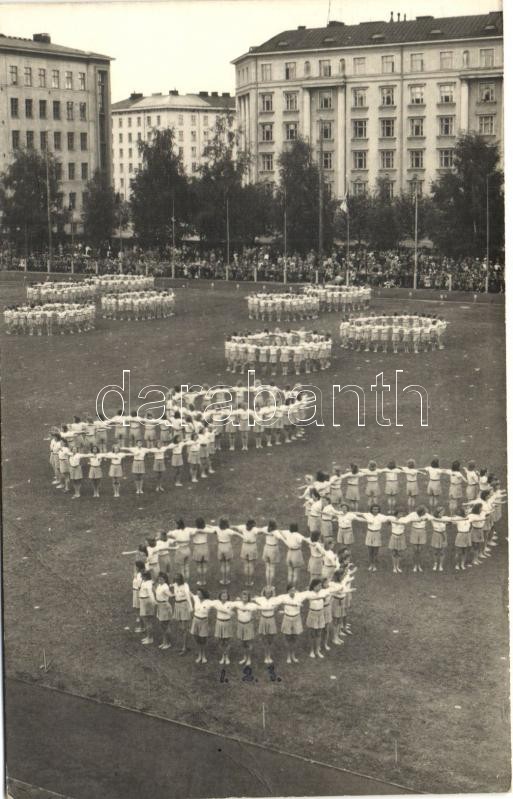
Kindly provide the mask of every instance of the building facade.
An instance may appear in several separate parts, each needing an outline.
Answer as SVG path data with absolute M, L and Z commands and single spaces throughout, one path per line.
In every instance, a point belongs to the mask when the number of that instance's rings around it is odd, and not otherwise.
M 139 140 L 150 141 L 155 130 L 174 129 L 177 152 L 182 158 L 186 174 L 193 175 L 202 163 L 204 149 L 211 139 L 218 115 L 235 111 L 235 98 L 228 93 L 209 92 L 181 95 L 175 89 L 167 95 L 156 93 L 146 97 L 141 94 L 135 93 L 125 100 L 112 104 L 112 152 L 114 187 L 123 200 L 130 199 L 130 183 L 142 161 L 138 145 Z
M 74 230 L 79 229 L 84 192 L 88 181 L 96 170 L 102 171 L 111 182 L 110 119 L 110 57 L 53 44 L 48 34 L 35 34 L 32 40 L 0 35 L 0 141 L 1 167 L 4 171 L 18 148 L 34 149 L 51 153 L 57 161 L 62 203 L 72 211 Z
M 391 16 L 390 22 L 371 22 L 348 26 L 340 22 L 330 22 L 326 28 L 287 30 L 235 59 L 237 115 L 242 134 L 242 143 L 253 155 L 251 181 L 279 181 L 279 153 L 299 136 L 310 142 L 323 167 L 325 180 L 336 197 L 374 191 L 379 183 L 392 196 L 409 191 L 426 192 L 443 171 L 452 169 L 454 146 L 460 132 L 476 131 L 502 146 L 503 106 L 503 56 L 502 13 L 496 12 L 484 15 L 446 18 L 420 17 L 409 21 Z

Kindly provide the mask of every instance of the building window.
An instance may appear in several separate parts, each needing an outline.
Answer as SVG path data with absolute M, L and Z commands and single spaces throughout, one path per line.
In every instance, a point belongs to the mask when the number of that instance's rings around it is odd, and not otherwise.
M 46 69 L 42 68 L 38 68 L 39 87 L 42 88 L 46 88 Z
M 33 149 L 34 147 L 34 132 L 32 131 L 26 131 L 26 145 L 27 149 Z
M 286 123 L 285 128 L 285 137 L 287 141 L 293 141 L 297 140 L 298 136 L 298 127 L 297 123 Z
M 197 156 L 197 149 L 194 145 L 192 148 L 191 146 L 191 157 L 194 158 Z
M 326 151 L 324 152 L 323 153 L 323 169 L 332 170 L 333 168 L 333 153 L 330 151 Z
M 453 67 L 453 51 L 440 51 L 440 70 L 450 69 L 454 68 Z
M 75 180 L 75 163 L 71 162 L 69 163 L 68 164 L 68 180 Z
M 19 149 L 20 145 L 20 132 L 17 130 L 13 130 L 12 133 L 12 149 L 14 150 Z
M 52 88 L 60 88 L 60 75 L 59 70 L 54 69 L 53 71 L 52 69 Z
M 72 132 L 68 132 L 67 137 L 67 142 L 68 150 L 72 152 L 75 148 L 74 133 Z
M 353 151 L 353 168 L 358 170 L 362 170 L 367 169 L 367 151 Z
M 381 106 L 395 106 L 394 88 L 392 87 L 381 87 Z
M 83 162 L 81 165 L 81 179 L 86 181 L 87 179 L 88 181 L 88 163 Z
M 424 62 L 423 53 L 412 53 L 410 56 L 410 71 L 415 72 L 422 72 L 424 69 Z
M 133 173 L 133 164 L 131 163 L 129 163 L 128 167 L 128 171 L 129 173 Z
M 492 115 L 484 115 L 479 117 L 479 133 L 482 135 L 494 135 L 495 131 L 495 117 Z
M 286 62 L 285 65 L 285 80 L 294 80 L 296 77 L 296 62 Z
M 311 72 L 311 68 L 310 61 L 305 61 L 304 64 L 304 75 L 306 76 L 310 76 Z
M 444 136 L 450 136 L 454 135 L 454 117 L 451 116 L 447 117 L 439 117 L 439 135 Z
M 273 153 L 261 153 L 261 172 L 272 172 L 274 167 L 273 162 Z
M 66 71 L 65 74 L 65 88 L 70 90 L 73 89 L 73 75 L 72 71 Z
M 353 108 L 363 108 L 367 106 L 366 97 L 366 90 L 358 88 L 352 90 L 353 98 Z
M 179 147 L 178 150 L 180 159 L 181 158 L 183 158 L 184 153 L 184 149 L 183 147 Z
M 415 198 L 413 197 L 421 198 L 423 193 L 423 181 L 419 180 L 415 178 L 415 179 L 408 181 L 409 191 L 410 197 Z
M 12 64 L 9 68 L 10 85 L 18 85 L 18 67 Z
M 381 193 L 384 198 L 388 200 L 392 200 L 394 195 L 394 182 L 388 179 L 386 179 L 381 181 L 380 186 Z
M 118 120 L 118 126 L 120 129 L 123 125 L 123 121 L 122 117 L 119 117 Z
M 196 142 L 197 140 L 197 136 L 196 131 L 191 131 L 191 140 L 192 142 Z
M 76 208 L 76 193 L 74 192 L 70 192 L 69 195 L 69 209 L 71 210 L 75 210 Z
M 328 59 L 319 60 L 319 75 L 322 77 L 331 77 L 331 61 Z
M 124 166 L 121 162 L 119 165 L 119 171 L 122 172 L 123 172 Z
M 270 64 L 261 64 L 261 80 L 264 81 L 271 81 L 272 79 L 272 65 Z
M 490 68 L 494 66 L 494 48 L 488 48 L 486 49 L 480 49 L 480 66 L 483 68 Z
M 453 149 L 441 149 L 439 152 L 439 164 L 440 168 L 453 168 Z
M 45 100 L 39 100 L 39 115 L 40 119 L 46 119 L 47 117 L 47 101 Z
M 26 118 L 31 119 L 33 118 L 33 103 L 32 99 L 26 99 L 25 102 L 25 114 Z
M 32 68 L 30 67 L 25 67 L 24 70 L 24 85 L 27 87 L 32 87 Z
M 354 120 L 352 125 L 353 129 L 353 139 L 367 139 L 367 120 Z
M 345 75 L 346 67 L 346 63 L 345 58 L 340 58 L 339 61 L 339 74 L 341 75 Z
M 424 150 L 410 150 L 410 167 L 416 169 L 422 169 L 424 165 Z
M 265 123 L 260 125 L 260 138 L 262 142 L 269 142 L 273 141 L 273 123 Z
M 321 136 L 323 140 L 333 140 L 333 127 L 331 121 L 321 121 Z
M 141 118 L 139 115 L 137 118 L 137 127 L 141 127 Z M 182 117 L 182 122 L 179 124 L 183 124 L 183 115 L 179 115 Z
M 331 90 L 326 90 L 328 91 L 323 91 L 319 92 L 319 110 L 328 110 L 332 109 L 332 94 Z
M 142 135 L 139 131 L 137 134 L 137 141 L 141 141 L 142 139 Z
M 380 119 L 380 134 L 381 138 L 393 138 L 395 134 L 395 119 Z
M 59 131 L 55 131 L 53 135 L 54 143 L 54 150 L 59 151 L 60 151 L 62 146 L 61 141 L 61 134 Z
M 271 112 L 273 109 L 273 94 L 268 93 L 260 95 L 261 101 L 261 111 L 266 112 Z
M 424 104 L 424 86 L 410 86 L 410 103 L 416 105 L 420 105 Z
M 123 188 L 124 186 L 124 178 L 120 178 L 120 187 Z
M 128 142 L 131 143 L 132 141 L 132 134 L 130 131 L 128 134 Z
M 479 98 L 480 102 L 485 103 L 495 103 L 495 83 L 479 83 Z
M 298 111 L 298 96 L 297 92 L 285 92 L 285 107 L 287 111 Z
M 55 173 L 57 181 L 60 182 L 62 179 L 62 164 L 60 161 L 56 161 L 55 164 Z M 59 207 L 62 207 L 63 195 L 59 193 L 58 197 L 58 201 Z
M 40 134 L 40 147 L 41 151 L 45 152 L 47 150 L 48 146 L 48 136 L 46 131 L 41 131 Z
M 395 72 L 395 59 L 393 55 L 383 55 L 382 58 L 382 73 L 386 74 Z
M 61 116 L 61 112 L 60 101 L 53 101 L 53 119 L 56 120 L 60 120 Z
M 454 84 L 439 84 L 439 102 L 442 104 L 450 104 L 454 102 Z
M 203 125 L 204 127 L 208 127 L 209 123 L 209 119 L 208 115 L 204 115 L 203 118 Z M 160 124 L 160 121 L 159 122 L 158 124 Z M 160 117 L 158 119 L 160 120 Z
M 178 133 L 178 140 L 181 142 L 183 142 L 184 138 L 184 131 L 182 130 L 181 129 Z
M 69 121 L 73 121 L 74 117 L 74 103 L 71 101 L 67 101 L 66 104 L 66 112 L 67 120 Z
M 424 137 L 424 118 L 420 117 L 418 118 L 410 118 L 409 122 L 410 130 L 410 137 Z
M 80 121 L 86 121 L 87 119 L 87 104 L 84 102 L 80 102 L 79 105 L 79 115 Z
M 352 183 L 353 191 L 353 196 L 362 196 L 366 194 L 367 187 L 367 183 L 364 181 L 358 180 Z
M 11 117 L 16 118 L 20 117 L 19 116 L 19 103 L 18 98 L 11 98 L 10 101 L 10 107 Z
M 366 61 L 365 57 L 354 57 L 353 60 L 353 74 L 358 75 L 365 74 L 366 68 Z
M 80 149 L 83 151 L 87 150 L 87 132 L 84 132 L 80 133 Z
M 86 87 L 86 73 L 82 72 L 78 72 L 79 84 L 79 90 L 85 91 Z
M 468 68 L 469 66 L 469 52 L 468 50 L 464 50 L 462 54 L 462 64 L 463 68 Z
M 147 140 L 150 141 L 151 141 L 152 136 L 152 132 L 150 131 L 148 131 L 147 134 Z
M 133 148 L 129 148 L 128 151 L 128 156 L 130 160 L 133 156 Z
M 129 129 L 131 126 L 132 128 L 132 118 L 130 117 L 128 117 L 127 121 Z
M 119 151 L 119 157 L 121 160 L 124 156 L 124 153 L 123 148 L 120 148 Z
M 151 116 L 147 116 L 146 119 L 146 124 L 149 126 L 151 126 Z M 191 121 L 194 126 L 195 122 L 195 118 L 194 116 L 191 120 Z
M 119 143 L 123 143 L 123 134 L 121 133 L 118 134 L 118 139 Z
M 381 166 L 382 169 L 394 169 L 394 162 L 395 152 L 392 150 L 382 150 L 380 154 Z

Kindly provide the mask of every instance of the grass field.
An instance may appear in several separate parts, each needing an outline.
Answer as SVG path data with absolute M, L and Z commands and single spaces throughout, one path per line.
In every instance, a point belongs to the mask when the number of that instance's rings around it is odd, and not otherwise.
M 150 477 L 144 496 L 136 497 L 130 478 L 123 483 L 121 501 L 114 502 L 106 479 L 101 500 L 93 500 L 85 486 L 82 500 L 74 502 L 51 486 L 46 437 L 50 426 L 93 411 L 96 394 L 104 385 L 121 382 L 122 369 L 130 369 L 134 396 L 144 385 L 224 381 L 223 341 L 225 334 L 241 328 L 257 330 L 261 324 L 247 319 L 244 288 L 205 285 L 179 289 L 176 319 L 133 323 L 100 321 L 98 329 L 85 335 L 35 339 L 2 336 L 4 614 L 7 673 L 151 711 L 164 716 L 269 745 L 426 791 L 505 791 L 510 785 L 507 596 L 507 519 L 500 523 L 500 545 L 481 567 L 464 573 L 435 573 L 392 575 L 388 552 L 382 552 L 380 572 L 371 575 L 362 567 L 355 580 L 352 639 L 320 663 L 302 655 L 299 667 L 287 667 L 280 649 L 277 654 L 278 683 L 270 683 L 262 665 L 255 667 L 256 683 L 243 683 L 237 666 L 227 668 L 228 683 L 221 683 L 215 650 L 204 668 L 195 667 L 193 657 L 141 647 L 137 637 L 125 628 L 131 624 L 131 561 L 119 553 L 136 547 L 148 532 L 167 528 L 175 517 L 215 519 L 224 514 L 233 522 L 274 517 L 281 523 L 305 520 L 295 492 L 305 473 L 337 463 L 395 460 L 402 464 L 411 456 L 423 465 L 436 453 L 447 466 L 454 458 L 478 460 L 506 480 L 504 311 L 501 305 L 380 299 L 373 304 L 378 309 L 442 313 L 450 322 L 445 351 L 408 356 L 342 352 L 337 345 L 331 370 L 315 377 L 323 396 L 324 428 L 309 428 L 305 439 L 276 449 L 221 454 L 213 477 L 196 485 L 155 494 Z M 379 371 L 393 388 L 394 370 L 402 368 L 401 385 L 422 384 L 430 394 L 429 428 L 421 428 L 418 403 L 413 396 L 400 402 L 401 428 L 377 426 L 370 387 Z M 331 385 L 357 383 L 367 391 L 367 424 L 359 429 L 352 399 L 337 399 L 336 420 L 341 427 L 332 428 Z M 24 295 L 19 282 L 2 285 L 3 303 L 20 301 Z M 334 313 L 308 325 L 332 332 L 337 343 L 338 317 Z M 361 532 L 354 550 L 357 565 L 366 565 Z M 42 673 L 43 647 L 52 666 Z M 283 589 L 286 577 L 281 566 L 277 588 Z M 259 562 L 256 585 L 262 585 L 263 565 Z M 209 588 L 216 589 L 216 572 L 210 572 Z M 384 407 L 394 416 L 394 404 L 387 399 Z

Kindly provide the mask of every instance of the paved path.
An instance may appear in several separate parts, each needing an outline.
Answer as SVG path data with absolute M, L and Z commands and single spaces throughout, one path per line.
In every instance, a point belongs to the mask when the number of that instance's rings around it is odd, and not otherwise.
M 243 744 L 171 722 L 14 680 L 7 679 L 5 689 L 7 768 L 11 778 L 75 799 L 140 799 L 149 795 L 154 799 L 192 799 L 198 797 L 347 795 L 408 793 L 399 787 L 248 744 Z

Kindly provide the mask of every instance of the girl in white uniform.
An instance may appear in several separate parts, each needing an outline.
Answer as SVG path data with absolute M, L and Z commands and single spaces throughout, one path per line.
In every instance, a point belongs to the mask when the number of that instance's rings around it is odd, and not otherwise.
M 93 490 L 93 497 L 96 498 L 100 497 L 99 491 L 101 478 L 103 477 L 101 465 L 102 456 L 97 446 L 92 446 L 91 450 L 91 454 L 88 459 L 89 467 L 88 477 L 92 484 Z
M 143 494 L 143 485 L 145 470 L 145 458 L 148 451 L 143 445 L 142 440 L 139 440 L 135 447 L 122 447 L 123 451 L 130 453 L 133 456 L 132 471 L 134 478 L 136 489 L 136 495 Z
M 429 479 L 427 488 L 427 492 L 430 506 L 434 508 L 439 501 L 439 498 L 441 494 L 441 475 L 447 471 L 441 468 L 440 467 L 438 458 L 434 458 L 431 462 L 430 466 L 426 467 L 420 471 L 427 473 Z
M 255 638 L 254 619 L 254 613 L 259 610 L 259 605 L 252 601 L 248 590 L 242 590 L 241 599 L 236 601 L 232 602 L 232 606 L 236 613 L 236 638 L 242 642 L 243 652 L 243 656 L 239 662 L 239 665 L 251 666 L 251 658 L 252 642 Z
M 308 596 L 308 592 L 298 592 L 294 585 L 288 584 L 286 594 L 278 596 L 276 601 L 280 600 L 280 604 L 283 608 L 283 617 L 281 631 L 284 636 L 287 649 L 287 664 L 298 663 L 299 661 L 296 655 L 297 640 L 299 635 L 303 633 L 303 626 L 301 616 L 301 608 L 302 604 Z
M 164 572 L 160 572 L 157 579 L 157 583 L 155 587 L 156 615 L 159 625 L 162 639 L 158 649 L 166 650 L 171 647 L 170 627 L 170 621 L 173 615 L 170 602 L 171 594 L 168 575 Z
M 214 602 L 210 598 L 208 591 L 204 588 L 200 588 L 197 595 L 191 594 L 193 605 L 193 615 L 191 629 L 191 633 L 195 638 L 198 648 L 198 653 L 195 663 L 207 664 L 206 650 L 209 630 L 208 616 Z
M 449 511 L 454 514 L 463 497 L 463 483 L 467 484 L 467 480 L 460 470 L 460 461 L 454 461 L 450 470 L 444 470 L 446 474 L 449 474 Z
M 113 496 L 118 499 L 120 495 L 120 481 L 123 476 L 122 462 L 124 458 L 130 457 L 130 452 L 121 452 L 119 446 L 115 443 L 111 452 L 102 454 L 102 457 L 110 461 L 109 472 L 109 476 L 112 480 L 113 492 Z
M 69 459 L 70 479 L 73 485 L 74 493 L 71 498 L 73 499 L 80 498 L 81 482 L 82 482 L 83 474 L 81 463 L 80 464 L 81 458 L 87 457 L 89 456 L 79 453 L 77 447 L 71 447 L 71 452 Z
M 407 548 L 405 531 L 406 525 L 405 517 L 401 517 L 400 511 L 396 509 L 395 517 L 391 522 L 391 533 L 388 546 L 392 553 L 393 573 L 402 573 L 401 564 L 401 556 Z
M 433 567 L 433 571 L 443 571 L 443 565 L 447 549 L 447 524 L 450 520 L 450 517 L 444 515 L 444 507 L 438 506 L 434 512 L 434 514 L 430 516 L 430 520 L 432 529 L 431 542 L 431 546 L 434 560 Z
M 219 662 L 222 665 L 230 665 L 229 652 L 229 648 L 231 640 L 233 636 L 233 608 L 229 594 L 226 590 L 222 590 L 219 595 L 219 599 L 212 602 L 212 606 L 216 611 L 216 619 L 214 636 L 218 639 L 221 647 L 222 656 Z
M 186 581 L 189 579 L 190 573 L 191 543 L 191 539 L 195 529 L 187 527 L 182 519 L 178 519 L 175 524 L 175 528 L 167 533 L 168 540 L 172 540 L 176 544 L 175 565 L 177 571 L 183 575 Z
M 402 468 L 396 466 L 396 461 L 390 460 L 386 468 L 381 470 L 385 476 L 385 494 L 387 498 L 389 512 L 392 513 L 396 502 L 396 498 L 398 494 L 398 480 L 399 476 L 402 472 Z
M 360 497 L 359 484 L 361 475 L 358 466 L 355 464 L 351 464 L 350 471 L 342 475 L 342 479 L 347 479 L 347 484 L 345 498 L 353 511 L 357 511 Z
M 406 489 L 408 509 L 413 512 L 419 491 L 418 482 L 418 475 L 421 470 L 416 468 L 415 460 L 409 459 L 407 462 L 407 466 L 402 469 L 404 474 L 406 475 Z
M 431 517 L 427 512 L 423 505 L 418 508 L 403 519 L 407 524 L 411 524 L 410 539 L 410 543 L 413 548 L 413 572 L 422 572 L 422 549 L 426 546 L 427 538 L 426 526 Z
M 178 654 L 183 656 L 186 652 L 187 637 L 189 624 L 191 620 L 192 611 L 193 607 L 191 594 L 188 583 L 184 579 L 183 574 L 177 574 L 174 582 L 171 588 L 171 593 L 174 599 L 173 619 L 177 622 L 182 635 L 182 647 Z
M 254 598 L 254 602 L 259 606 L 260 614 L 258 632 L 263 638 L 264 646 L 264 664 L 273 664 L 272 650 L 272 646 L 277 634 L 277 629 L 275 617 L 276 608 L 281 604 L 280 599 L 274 595 L 273 587 L 267 586 L 262 589 L 262 596 Z
M 349 504 L 343 503 L 337 515 L 338 530 L 337 537 L 337 543 L 343 545 L 350 553 L 350 548 L 354 542 L 353 521 L 358 518 L 358 513 L 349 510 Z
M 217 555 L 220 566 L 221 576 L 219 581 L 221 585 L 229 585 L 231 581 L 231 563 L 233 559 L 233 554 L 232 536 L 238 536 L 242 538 L 242 534 L 230 528 L 229 523 L 225 518 L 219 520 L 219 524 L 214 530 L 217 537 Z
M 180 479 L 183 465 L 183 449 L 186 443 L 177 435 L 173 437 L 172 442 L 169 448 L 171 451 L 171 465 L 175 474 L 175 486 L 180 487 L 183 485 Z
M 277 529 L 276 521 L 270 520 L 266 529 L 263 530 L 264 538 L 264 546 L 262 556 L 265 566 L 265 572 L 266 586 L 273 587 L 274 583 L 276 565 L 280 560 L 280 555 L 278 539 L 276 535 Z
M 367 523 L 367 530 L 365 544 L 367 546 L 369 557 L 369 571 L 376 572 L 378 560 L 379 550 L 382 545 L 382 527 L 386 522 L 394 520 L 395 516 L 389 516 L 382 514 L 379 505 L 374 504 L 369 513 L 358 513 L 357 518 Z
M 253 578 L 254 574 L 255 562 L 257 558 L 257 534 L 264 531 L 265 528 L 257 528 L 253 519 L 248 519 L 245 526 L 239 525 L 233 528 L 241 533 L 242 541 L 242 545 L 240 553 L 240 558 L 243 562 L 243 571 L 245 578 L 245 582 L 246 586 L 251 587 L 254 583 Z
M 141 624 L 140 611 L 139 591 L 143 581 L 143 575 L 146 569 L 145 561 L 141 560 L 136 560 L 134 565 L 135 571 L 132 582 L 132 606 L 135 612 L 136 617 L 135 622 L 134 632 L 139 633 L 143 631 Z
M 155 599 L 153 591 L 153 585 L 152 576 L 150 571 L 144 571 L 142 575 L 142 579 L 139 591 L 139 599 L 140 615 L 145 633 L 141 643 L 148 645 L 153 643 L 153 623 L 155 612 Z
M 304 541 L 309 541 L 304 536 L 299 533 L 297 524 L 291 524 L 288 531 L 276 531 L 276 537 L 282 540 L 287 548 L 288 583 L 296 586 L 298 581 L 300 570 L 304 563 L 302 552 L 302 546 Z
M 318 532 L 311 533 L 310 540 L 307 539 L 310 550 L 310 557 L 308 562 L 307 569 L 310 579 L 320 578 L 322 574 L 324 555 L 325 550 L 320 541 L 320 533 Z

